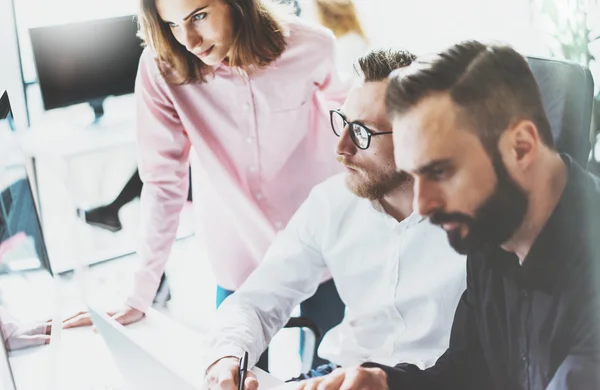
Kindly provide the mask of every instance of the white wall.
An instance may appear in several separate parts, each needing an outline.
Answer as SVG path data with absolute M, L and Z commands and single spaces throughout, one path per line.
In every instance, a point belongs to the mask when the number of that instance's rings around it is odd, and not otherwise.
M 20 70 L 18 59 L 18 49 L 15 31 L 15 26 L 13 18 L 12 0 L 0 0 L 0 94 L 3 89 L 8 91 L 16 122 L 19 127 L 26 127 L 26 115 L 24 95 Z
M 422 54 L 437 51 L 463 39 L 497 40 L 510 44 L 525 54 L 536 55 L 547 55 L 546 46 L 541 32 L 532 23 L 529 12 L 529 1 L 523 0 L 354 0 L 359 12 L 360 19 L 373 46 L 401 46 L 417 54 Z M 314 18 L 312 0 L 301 0 L 304 15 L 309 19 Z

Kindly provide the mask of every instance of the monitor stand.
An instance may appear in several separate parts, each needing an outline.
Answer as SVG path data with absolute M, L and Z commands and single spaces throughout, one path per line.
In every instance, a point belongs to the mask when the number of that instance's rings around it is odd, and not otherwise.
M 103 106 L 104 98 L 100 98 L 98 99 L 94 99 L 89 101 L 89 105 L 90 105 L 94 112 L 94 119 L 93 123 L 98 123 L 103 116 L 104 114 L 104 108 Z

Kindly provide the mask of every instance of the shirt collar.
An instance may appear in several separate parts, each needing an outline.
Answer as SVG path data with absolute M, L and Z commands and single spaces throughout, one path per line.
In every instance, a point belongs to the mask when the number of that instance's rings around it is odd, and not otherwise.
M 591 212 L 589 208 L 591 202 L 585 201 L 589 191 L 585 185 L 589 175 L 567 155 L 561 155 L 567 168 L 568 175 L 567 184 L 555 209 L 532 246 L 522 265 L 522 275 L 525 281 L 541 287 L 545 285 L 553 285 L 561 276 L 565 267 L 574 266 L 573 262 L 582 253 L 581 249 L 590 245 L 589 226 L 586 222 Z
M 229 75 L 234 73 L 246 78 L 251 78 L 255 75 L 267 69 L 272 70 L 277 70 L 278 66 L 279 58 L 278 60 L 273 61 L 269 64 L 263 69 L 259 69 L 254 71 L 247 72 L 244 70 L 221 63 L 211 66 L 210 67 L 212 74 L 224 74 Z
M 395 224 L 406 224 L 408 229 L 420 223 L 427 218 L 418 214 L 413 211 L 408 217 L 401 221 L 398 221 L 387 213 L 381 204 L 379 200 L 369 200 L 371 207 L 377 212 L 381 214 Z

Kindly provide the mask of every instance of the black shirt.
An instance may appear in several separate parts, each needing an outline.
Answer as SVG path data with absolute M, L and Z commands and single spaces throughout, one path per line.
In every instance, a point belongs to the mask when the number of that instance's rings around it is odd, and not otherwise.
M 533 245 L 522 266 L 515 255 L 497 248 L 469 254 L 467 258 L 467 288 L 460 301 L 453 324 L 449 348 L 430 369 L 422 370 L 411 364 L 400 364 L 393 368 L 370 363 L 364 365 L 384 368 L 387 374 L 389 387 L 393 390 L 466 389 L 488 390 L 547 389 L 600 389 L 600 319 L 598 266 L 600 259 L 600 180 L 585 171 L 567 156 L 562 156 L 569 171 L 567 184 L 556 208 Z

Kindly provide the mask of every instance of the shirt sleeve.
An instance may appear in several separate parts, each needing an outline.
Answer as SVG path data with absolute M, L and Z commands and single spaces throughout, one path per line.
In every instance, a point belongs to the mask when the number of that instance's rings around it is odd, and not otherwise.
M 327 102 L 332 102 L 338 107 L 342 105 L 352 85 L 353 78 L 344 78 L 340 75 L 337 60 L 336 45 L 338 44 L 332 33 L 328 31 L 327 38 L 323 47 L 324 53 L 324 61 L 318 71 L 316 85 L 318 86 L 320 93 Z
M 445 353 L 437 360 L 435 365 L 423 371 L 413 364 L 402 363 L 392 367 L 371 363 L 362 365 L 368 367 L 378 367 L 386 372 L 389 390 L 437 390 L 454 389 L 469 390 L 490 389 L 494 388 L 483 355 L 474 319 L 473 302 L 473 286 L 469 271 L 469 266 L 467 266 L 467 289 L 463 294 L 457 308 L 452 327 L 449 347 Z
M 137 252 L 141 259 L 141 265 L 135 274 L 133 292 L 126 301 L 127 305 L 144 312 L 151 304 L 157 289 L 175 238 L 179 222 L 179 216 L 187 197 L 189 182 L 188 158 L 191 144 L 174 107 L 169 87 L 159 72 L 157 64 L 150 52 L 146 50 L 142 56 L 136 82 L 137 137 L 139 158 L 138 167 L 143 186 L 141 197 L 141 216 Z
M 595 389 L 600 388 L 600 355 L 600 311 L 598 307 L 598 297 L 595 288 L 593 296 L 589 296 L 588 302 L 596 302 L 592 306 L 587 306 L 587 310 L 577 310 L 584 317 L 570 330 L 576 334 L 574 344 L 568 354 L 558 367 L 545 390 L 564 390 Z
M 45 344 L 46 340 L 45 339 L 48 325 L 43 322 L 36 322 L 28 324 L 22 324 L 5 309 L 0 306 L 0 325 L 2 328 L 2 333 L 4 337 L 3 341 L 9 350 L 16 350 L 29 347 L 41 345 Z
M 225 300 L 218 310 L 208 338 L 208 354 L 204 356 L 203 363 L 204 370 L 220 358 L 228 356 L 241 356 L 244 351 L 248 351 L 250 364 L 254 365 L 273 337 L 287 322 L 293 309 L 304 300 L 314 295 L 327 268 L 317 239 L 320 235 L 316 233 L 317 225 L 314 216 L 324 215 L 314 198 L 314 191 L 298 210 L 283 231 L 278 234 L 260 265 L 237 291 Z
M 548 386 L 547 385 L 546 390 L 573 390 L 597 388 L 600 384 L 600 373 L 598 370 L 600 363 L 597 356 L 591 359 L 585 354 L 574 353 L 570 355 L 562 362 Z

